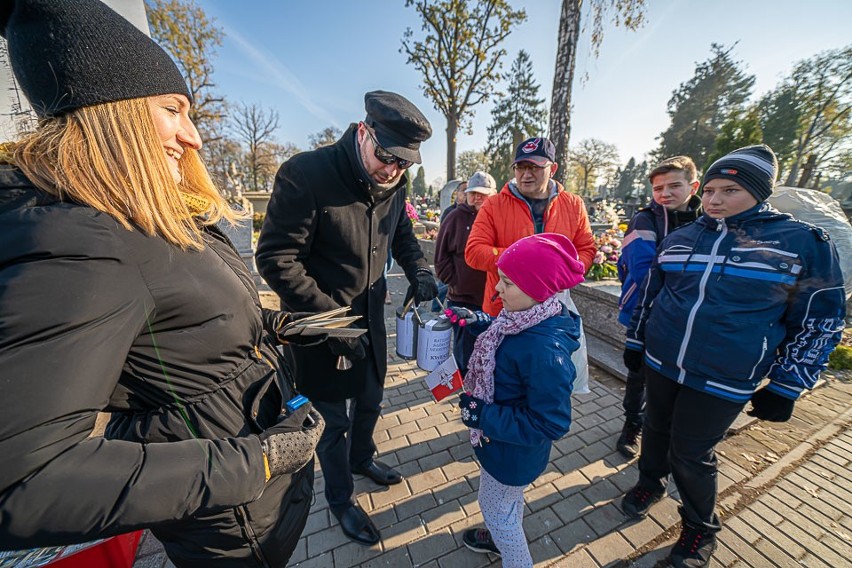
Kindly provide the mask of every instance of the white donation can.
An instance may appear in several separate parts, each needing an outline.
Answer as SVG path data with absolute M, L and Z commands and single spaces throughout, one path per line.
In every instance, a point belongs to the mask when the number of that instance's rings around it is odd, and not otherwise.
M 416 351 L 417 347 L 418 326 L 415 322 L 415 310 L 418 308 L 410 308 L 403 316 L 404 307 L 401 306 L 396 309 L 396 352 L 399 357 L 408 360 L 416 359 L 417 355 Z
M 452 325 L 447 317 L 442 316 L 420 323 L 417 335 L 417 365 L 422 369 L 428 371 L 434 370 L 449 357 L 452 349 Z

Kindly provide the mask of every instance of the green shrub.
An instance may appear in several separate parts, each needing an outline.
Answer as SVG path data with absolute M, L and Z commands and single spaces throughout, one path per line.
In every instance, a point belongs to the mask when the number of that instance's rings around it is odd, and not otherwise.
M 835 370 L 845 370 L 852 369 L 852 348 L 842 345 L 838 345 L 834 351 L 830 354 L 828 367 Z

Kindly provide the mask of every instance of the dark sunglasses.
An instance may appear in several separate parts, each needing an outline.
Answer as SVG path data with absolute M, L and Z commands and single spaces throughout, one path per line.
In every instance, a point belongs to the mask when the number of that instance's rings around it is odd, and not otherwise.
M 381 146 L 380 146 L 370 130 L 366 130 L 372 141 L 374 148 L 374 156 L 381 162 L 387 165 L 396 164 L 401 169 L 408 169 L 414 163 L 411 161 L 399 158 L 395 156 Z

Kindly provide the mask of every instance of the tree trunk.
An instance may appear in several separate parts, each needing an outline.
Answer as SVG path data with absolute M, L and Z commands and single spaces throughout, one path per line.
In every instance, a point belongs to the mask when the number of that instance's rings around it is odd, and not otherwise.
M 816 165 L 816 154 L 810 154 L 807 160 L 802 169 L 802 174 L 799 180 L 797 187 L 803 188 L 807 188 L 810 181 L 811 176 Z
M 570 134 L 571 100 L 572 86 L 576 61 L 577 48 L 579 37 L 582 0 L 563 0 L 561 10 L 554 80 L 551 101 L 549 136 L 556 148 L 556 162 L 561 166 L 554 176 L 559 182 L 563 181 L 567 163 Z
M 456 115 L 447 116 L 447 126 L 446 130 L 447 136 L 447 163 L 446 168 L 447 182 L 455 178 L 456 156 L 456 139 L 458 127 L 458 119 Z

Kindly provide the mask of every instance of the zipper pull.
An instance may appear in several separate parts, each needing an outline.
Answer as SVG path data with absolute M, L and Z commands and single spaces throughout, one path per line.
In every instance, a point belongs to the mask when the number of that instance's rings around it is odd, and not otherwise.
M 716 232 L 721 232 L 723 228 L 725 222 L 724 219 L 717 219 L 717 225 Z

